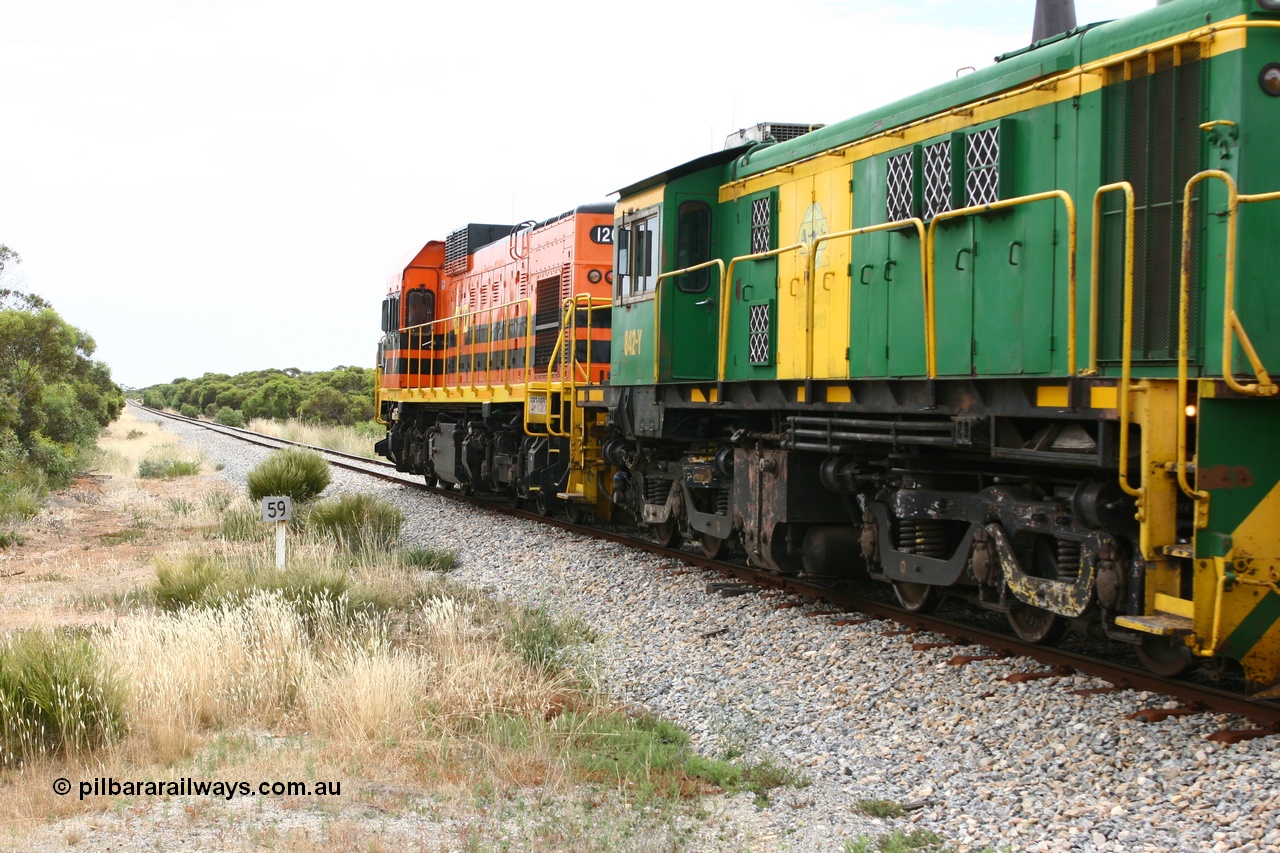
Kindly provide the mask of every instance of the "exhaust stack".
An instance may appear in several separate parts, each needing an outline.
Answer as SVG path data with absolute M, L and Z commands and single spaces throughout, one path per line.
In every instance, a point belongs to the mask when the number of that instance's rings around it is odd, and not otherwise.
M 1067 32 L 1076 27 L 1076 18 L 1074 0 L 1037 0 L 1032 37 L 1032 44 Z

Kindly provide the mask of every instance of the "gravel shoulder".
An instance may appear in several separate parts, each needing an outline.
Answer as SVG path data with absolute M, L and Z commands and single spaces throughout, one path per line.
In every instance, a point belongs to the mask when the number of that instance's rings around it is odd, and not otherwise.
M 1247 724 L 1224 715 L 1201 714 L 1147 724 L 1126 718 L 1139 708 L 1174 704 L 1162 696 L 1128 692 L 1081 698 L 1070 690 L 1104 685 L 1086 676 L 1008 684 L 1005 675 L 1042 667 L 1025 659 L 983 661 L 956 668 L 946 663 L 956 650 L 912 651 L 926 636 L 888 636 L 894 625 L 875 621 L 837 627 L 834 617 L 805 618 L 803 607 L 778 609 L 779 599 L 757 594 L 725 598 L 705 593 L 701 575 L 672 571 L 668 561 L 531 523 L 475 512 L 411 487 L 369 482 L 336 469 L 330 491 L 377 491 L 406 514 L 405 544 L 457 549 L 454 578 L 511 599 L 584 619 L 599 636 L 588 662 L 605 688 L 688 729 L 701 752 L 770 759 L 796 769 L 808 786 L 776 790 L 763 809 L 748 794 L 708 799 L 703 824 L 674 826 L 644 839 L 617 839 L 609 849 L 842 851 L 850 840 L 897 830 L 934 832 L 958 851 L 1280 851 L 1280 735 L 1226 746 L 1205 741 L 1206 734 Z M 268 828 L 282 850 L 293 837 L 318 838 L 339 823 L 360 846 L 373 837 L 385 849 L 462 849 L 470 827 L 484 825 L 501 837 L 503 820 L 537 820 L 539 812 L 575 806 L 542 804 L 535 790 L 510 797 L 504 807 L 475 813 L 423 802 L 392 810 L 366 807 L 351 796 L 335 812 L 262 803 L 210 804 L 196 821 L 172 801 L 135 804 L 108 814 L 72 818 L 21 841 L 22 849 L 163 849 L 178 831 L 192 848 L 257 849 L 261 840 L 236 822 Z M 247 471 L 267 451 L 173 422 L 167 428 L 223 468 L 215 475 L 240 489 Z M 900 819 L 872 818 L 858 810 L 859 801 L 873 799 L 917 805 Z

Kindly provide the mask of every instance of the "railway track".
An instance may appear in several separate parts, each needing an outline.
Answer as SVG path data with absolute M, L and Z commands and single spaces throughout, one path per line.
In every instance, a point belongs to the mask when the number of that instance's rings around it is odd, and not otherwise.
M 1113 686 L 1081 692 L 1090 693 L 1130 689 L 1168 695 L 1182 704 L 1179 708 L 1135 708 L 1131 718 L 1152 723 L 1174 716 L 1217 711 L 1240 716 L 1252 723 L 1252 727 L 1217 731 L 1209 739 L 1227 743 L 1280 734 L 1280 703 L 1252 700 L 1238 692 L 1183 679 L 1168 679 L 1137 666 L 1062 647 L 1029 644 L 1010 634 L 943 615 L 910 612 L 890 602 L 853 591 L 826 586 L 802 578 L 784 577 L 737 563 L 711 559 L 692 551 L 662 547 L 629 530 L 605 528 L 548 517 L 449 489 L 426 486 L 421 479 L 399 472 L 389 463 L 157 410 L 131 403 L 155 416 L 186 423 L 267 449 L 298 445 L 324 454 L 333 466 L 383 480 L 410 485 L 453 500 L 511 517 L 535 521 L 658 555 L 678 562 L 687 571 L 702 571 L 735 581 L 707 583 L 708 592 L 732 593 L 755 590 L 785 597 L 777 607 L 811 607 L 806 615 L 839 617 L 845 624 L 882 619 L 900 623 L 902 633 L 928 633 L 947 638 L 943 641 L 924 641 L 914 645 L 919 650 L 954 647 L 957 653 L 949 662 L 958 666 L 985 659 L 1021 656 L 1036 661 L 1045 668 L 1008 675 L 1010 681 L 1038 680 L 1080 673 L 1104 680 Z

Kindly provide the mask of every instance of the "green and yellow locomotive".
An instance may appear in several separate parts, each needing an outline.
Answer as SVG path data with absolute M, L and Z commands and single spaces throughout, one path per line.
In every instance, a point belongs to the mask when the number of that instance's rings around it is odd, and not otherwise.
M 1176 672 L 1196 657 L 1239 660 L 1254 694 L 1280 696 L 1280 404 L 1272 374 L 1280 358 L 1280 91 L 1280 3 L 1275 0 L 1170 0 L 1131 18 L 1054 33 L 986 68 L 872 112 L 824 127 L 763 125 L 736 136 L 733 145 L 624 188 L 615 212 L 611 380 L 575 388 L 577 429 L 599 463 L 591 479 L 663 542 L 696 541 L 709 555 L 734 550 L 774 572 L 845 579 L 864 572 L 891 585 L 906 608 L 923 611 L 947 595 L 1005 614 L 1019 636 L 1049 643 L 1069 628 L 1130 642 L 1154 670 Z

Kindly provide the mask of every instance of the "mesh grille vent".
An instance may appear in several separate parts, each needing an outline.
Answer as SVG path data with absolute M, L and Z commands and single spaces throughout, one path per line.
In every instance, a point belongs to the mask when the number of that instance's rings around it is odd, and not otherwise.
M 925 146 L 923 155 L 925 219 L 930 219 L 953 208 L 952 201 L 952 168 L 951 145 L 948 140 Z
M 898 221 L 911 218 L 915 215 L 914 182 L 914 172 L 911 152 L 889 157 L 887 161 L 887 202 L 886 209 L 888 221 Z
M 999 126 L 973 133 L 969 136 L 966 151 L 966 206 L 972 206 L 992 203 L 999 200 L 999 163 L 1000 151 Z
M 757 254 L 770 251 L 771 223 L 771 199 L 768 195 L 752 201 L 751 254 Z
M 749 363 L 755 365 L 766 365 L 770 363 L 770 348 L 769 344 L 770 332 L 769 304 L 749 305 L 749 323 L 748 356 Z
M 467 268 L 468 250 L 468 228 L 462 228 L 448 235 L 445 246 L 445 260 L 444 269 L 446 273 L 453 274 L 465 272 Z

